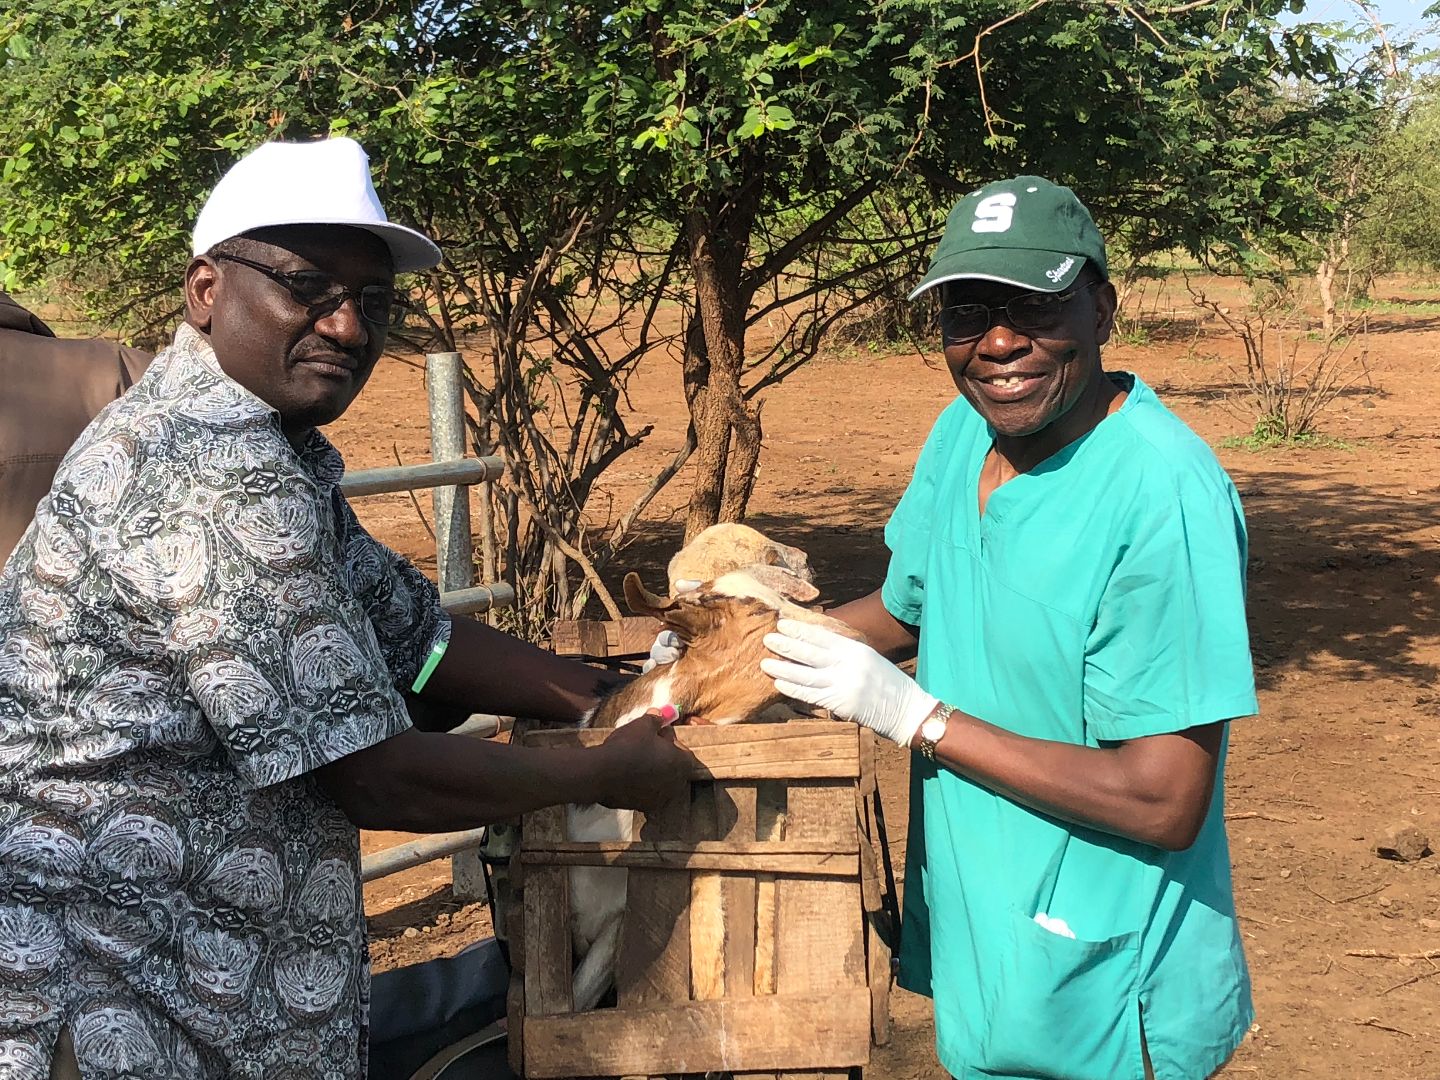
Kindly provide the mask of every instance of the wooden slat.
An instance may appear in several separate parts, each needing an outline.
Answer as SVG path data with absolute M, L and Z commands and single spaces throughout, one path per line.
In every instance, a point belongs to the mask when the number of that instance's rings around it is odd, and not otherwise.
M 521 838 L 521 850 L 528 846 L 549 846 L 556 843 L 564 842 L 567 834 L 566 817 L 566 806 L 556 805 L 535 811 L 524 817 Z
M 630 616 L 623 619 L 617 624 L 612 621 L 606 624 L 612 631 L 610 645 L 610 654 L 639 654 L 648 653 L 658 633 L 664 628 L 664 624 L 657 619 L 647 616 Z
M 860 775 L 859 745 L 853 725 L 830 722 L 803 722 L 779 724 L 716 726 L 675 726 L 676 743 L 690 750 L 696 759 L 691 775 L 694 780 L 751 780 L 807 778 L 855 778 Z M 540 746 L 573 745 L 596 746 L 611 734 L 606 731 L 584 729 L 532 731 L 523 736 L 525 744 Z
M 722 879 L 721 891 L 724 914 L 724 948 L 725 996 L 744 997 L 753 994 L 756 946 L 756 882 L 753 874 L 725 874 Z M 733 824 L 723 838 L 732 842 L 754 842 L 757 838 L 757 784 L 729 784 L 724 789 L 735 809 Z
M 876 916 L 866 914 L 866 950 L 867 977 L 871 996 L 871 1040 L 878 1046 L 889 1045 L 891 1029 L 889 1002 L 892 980 L 892 953 L 884 938 L 879 931 Z
M 568 922 L 568 874 L 562 869 L 535 868 L 526 873 L 523 899 L 525 943 L 523 947 L 526 1012 L 532 1016 L 571 1012 L 573 1006 L 571 975 L 573 965 L 572 942 Z M 524 818 L 522 839 L 542 844 L 559 842 L 565 835 L 565 808 L 557 805 L 534 813 Z
M 568 875 L 563 869 L 534 869 L 527 876 L 524 894 L 524 922 L 527 938 L 525 948 L 525 988 L 526 1012 L 529 1017 L 566 1013 L 572 1011 L 572 950 L 567 915 Z
M 691 997 L 696 1000 L 711 1000 L 724 997 L 726 991 L 725 916 L 721 874 L 712 872 L 697 872 L 692 875 L 690 882 Z
M 856 797 L 857 817 L 860 823 L 860 859 L 862 907 L 864 911 L 867 978 L 872 1000 L 871 1032 L 874 1045 L 883 1046 L 889 1043 L 891 1030 L 889 1004 L 892 981 L 892 954 L 890 942 L 894 941 L 897 928 L 893 926 L 889 911 L 885 908 L 883 870 L 877 845 L 880 841 L 879 827 L 874 812 L 874 801 L 862 795 L 857 788 Z
M 593 620 L 570 620 L 556 623 L 552 629 L 551 648 L 558 655 L 576 655 L 602 657 L 610 654 L 605 622 Z
M 691 997 L 696 1000 L 712 1000 L 725 997 L 724 915 L 721 877 L 714 872 L 696 872 L 691 876 L 690 929 Z M 716 843 L 722 833 L 719 794 L 714 783 L 694 784 L 691 811 L 690 839 L 695 843 Z M 724 815 L 728 823 L 734 822 L 734 810 Z M 733 806 L 726 798 L 727 810 Z
M 774 995 L 776 991 L 776 933 L 778 913 L 778 883 L 774 874 L 761 873 L 756 875 L 756 957 L 753 983 L 754 993 L 758 996 Z
M 512 973 L 507 990 L 506 1006 L 507 1016 L 507 1059 L 510 1069 L 518 1076 L 523 1074 L 523 1053 L 524 1019 L 526 1011 L 525 994 L 524 907 L 523 902 L 517 902 L 503 910 L 509 944 L 509 955 Z
M 678 850 L 657 847 L 653 842 L 559 842 L 546 850 L 522 851 L 520 858 L 526 867 L 581 866 L 614 866 L 656 871 L 721 872 L 763 872 L 782 875 L 811 875 L 821 877 L 858 876 L 858 851 L 789 851 L 784 848 L 810 846 L 791 842 L 769 845 L 754 845 L 758 850 L 747 852 L 728 850 L 691 850 L 699 845 L 688 842 L 677 842 Z M 717 842 L 716 846 L 728 846 L 728 842 Z
M 892 978 L 891 969 L 891 951 L 887 942 L 893 933 L 888 913 L 885 909 L 878 856 L 868 835 L 862 835 L 860 859 L 862 904 L 865 933 L 867 981 L 871 991 L 872 1007 L 871 1026 L 873 1043 L 887 1046 L 890 1036 L 889 998 Z M 867 813 L 864 821 L 867 833 L 873 829 L 872 817 Z
M 689 989 L 689 880 L 683 875 L 637 869 L 628 874 L 627 902 L 616 972 L 617 997 L 620 1009 L 687 1000 Z M 658 813 L 647 816 L 640 830 L 641 843 L 659 843 L 688 834 L 689 799 L 674 799 Z
M 862 906 L 866 914 L 884 916 L 883 889 L 877 855 L 868 837 L 862 834 L 859 839 L 860 849 L 859 867 L 860 873 Z
M 778 908 L 777 883 L 774 873 L 758 873 L 756 877 L 756 955 L 753 987 L 755 995 L 771 995 L 775 993 L 775 931 Z M 757 784 L 757 839 L 763 841 L 779 841 L 784 837 L 789 789 L 781 781 L 762 781 Z
M 581 650 L 579 644 L 579 623 L 575 621 L 562 621 L 554 624 L 551 630 L 550 650 L 560 656 L 569 656 L 579 654 Z
M 645 871 L 751 873 L 785 877 L 808 876 L 823 878 L 855 878 L 858 874 L 857 853 L 801 854 L 668 853 L 638 849 L 631 851 L 597 853 L 592 851 L 576 852 L 550 851 L 528 852 L 521 856 L 529 868 L 564 866 L 613 866 Z
M 695 1002 L 664 1009 L 605 1010 L 561 1017 L 528 1017 L 526 1026 L 524 1075 L 534 1080 L 577 1076 L 676 1073 L 837 1069 L 866 1064 L 869 1056 L 869 999 L 865 989 L 836 989 L 779 1000 L 758 998 Z
M 819 991 L 827 987 L 864 986 L 866 977 L 865 940 L 859 881 L 782 880 L 778 884 L 778 908 L 776 938 L 776 992 L 782 995 Z M 787 843 L 796 843 L 816 834 L 830 836 L 847 825 L 852 838 L 858 838 L 853 785 L 822 781 L 796 781 L 788 789 Z
M 724 996 L 743 997 L 753 994 L 756 953 L 756 910 L 757 884 L 754 874 L 721 874 L 721 890 L 724 924 Z
M 868 729 L 857 727 L 860 769 L 859 770 L 859 794 L 863 797 L 867 797 L 874 793 L 877 787 L 876 738 L 873 732 Z
M 835 781 L 807 779 L 795 781 L 788 786 L 786 833 L 787 843 L 821 841 L 858 847 L 858 826 L 855 808 L 854 785 Z
M 595 865 L 623 865 L 613 856 L 633 852 L 652 852 L 662 855 L 733 856 L 758 860 L 768 855 L 783 857 L 792 856 L 853 855 L 859 852 L 858 840 L 852 828 L 849 836 L 828 835 L 813 839 L 770 841 L 706 840 L 674 840 L 536 841 L 536 847 L 522 846 L 522 861 L 543 864 L 557 862 L 549 856 L 563 856 L 563 865 L 587 865 L 582 856 L 593 855 L 588 863 Z
M 515 890 L 510 892 L 507 898 L 509 902 L 500 909 L 500 915 L 504 924 L 499 935 L 508 943 L 511 967 L 514 973 L 523 974 L 526 966 L 523 891 Z M 512 883 L 515 877 L 512 873 L 511 877 Z

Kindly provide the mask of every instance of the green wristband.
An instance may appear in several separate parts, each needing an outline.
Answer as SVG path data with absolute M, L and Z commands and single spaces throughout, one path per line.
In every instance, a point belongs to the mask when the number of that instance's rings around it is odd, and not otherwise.
M 436 642 L 421 669 L 411 688 L 411 692 L 417 694 L 421 692 L 446 652 L 449 644 L 448 639 Z

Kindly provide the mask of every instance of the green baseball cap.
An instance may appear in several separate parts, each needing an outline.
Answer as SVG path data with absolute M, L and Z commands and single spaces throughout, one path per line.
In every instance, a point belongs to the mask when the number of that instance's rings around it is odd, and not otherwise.
M 1108 278 L 1104 242 L 1090 214 L 1071 189 L 1036 176 L 1021 176 L 986 185 L 961 199 L 952 210 L 925 277 L 908 298 L 912 300 L 930 288 L 952 280 L 975 279 L 994 281 L 1042 292 L 1065 291 L 1079 275 L 1088 259 Z

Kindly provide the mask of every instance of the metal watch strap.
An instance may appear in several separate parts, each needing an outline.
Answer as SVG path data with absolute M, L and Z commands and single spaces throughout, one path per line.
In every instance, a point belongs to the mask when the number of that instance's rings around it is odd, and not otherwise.
M 949 716 L 955 711 L 954 706 L 941 702 L 922 723 L 920 730 L 920 740 L 918 749 L 922 756 L 933 763 L 936 759 L 936 748 L 938 739 L 930 739 L 924 733 L 925 726 L 933 720 L 937 720 L 943 723 L 948 723 Z

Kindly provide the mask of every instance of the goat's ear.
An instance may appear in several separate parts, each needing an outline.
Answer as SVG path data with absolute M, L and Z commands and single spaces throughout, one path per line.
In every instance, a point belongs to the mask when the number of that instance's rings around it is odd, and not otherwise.
M 687 645 L 691 644 L 714 630 L 732 616 L 736 601 L 728 597 L 718 597 L 710 593 L 699 598 L 677 602 L 674 607 L 658 615 L 668 628 L 676 632 Z
M 624 594 L 628 605 L 634 614 L 662 618 L 677 605 L 678 601 L 651 593 L 643 585 L 637 573 L 631 572 L 626 574 L 623 583 Z
M 677 602 L 675 607 L 660 616 L 666 627 L 674 630 L 689 647 L 727 625 L 739 632 L 747 625 L 744 620 L 758 617 L 766 623 L 765 629 L 773 629 L 777 614 L 776 609 L 770 604 L 757 599 L 704 591 L 688 594 Z
M 768 566 L 756 565 L 748 568 L 745 572 L 759 583 L 773 590 L 781 596 L 797 603 L 808 603 L 819 597 L 819 591 L 815 586 L 787 568 L 780 566 Z

